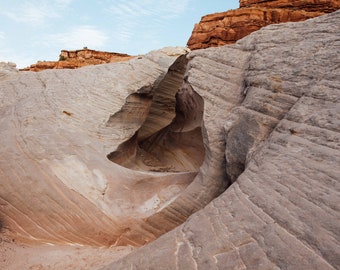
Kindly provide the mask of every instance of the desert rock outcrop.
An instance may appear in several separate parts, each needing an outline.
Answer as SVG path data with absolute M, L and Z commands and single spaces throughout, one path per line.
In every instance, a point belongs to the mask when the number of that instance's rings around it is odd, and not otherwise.
M 111 246 L 143 246 L 120 260 L 106 265 L 105 269 L 337 269 L 340 253 L 339 164 L 340 160 L 339 137 L 339 47 L 340 11 L 303 22 L 267 26 L 232 45 L 189 52 L 182 48 L 167 48 L 124 62 L 85 67 L 73 70 L 47 70 L 40 72 L 19 72 L 10 64 L 0 66 L 0 226 L 2 233 L 20 241 L 38 244 L 60 245 Z
M 276 25 L 272 25 L 252 34 L 233 45 L 194 51 L 189 54 L 188 81 L 208 106 L 217 109 L 204 111 L 203 121 L 208 133 L 212 132 L 210 125 L 215 127 L 214 141 L 210 141 L 207 148 L 216 152 L 225 149 L 225 170 L 228 177 L 233 183 L 224 193 L 189 218 L 185 223 L 156 240 L 103 269 L 335 269 L 339 267 L 340 250 L 339 165 L 340 161 L 339 108 L 340 69 L 339 48 L 340 11 L 304 22 Z M 209 150 L 205 160 L 211 156 Z M 241 100 L 234 99 L 241 96 Z
M 233 43 L 247 35 L 267 25 L 288 22 L 296 22 L 319 16 L 340 9 L 340 2 L 337 0 L 323 0 L 319 1 L 311 0 L 296 1 L 280 0 L 271 0 L 267 1 L 259 0 L 240 0 L 240 8 L 238 9 L 204 16 L 199 23 L 195 25 L 191 36 L 187 44 L 191 50 L 220 46 Z
M 191 121 L 185 106 L 175 107 L 175 95 L 182 82 L 186 66 L 185 49 L 168 48 L 125 62 L 115 64 L 86 67 L 75 70 L 49 70 L 37 73 L 25 72 L 8 74 L 1 82 L 1 161 L 0 199 L 1 203 L 1 223 L 14 233 L 14 238 L 24 241 L 47 243 L 75 243 L 101 246 L 116 244 L 141 245 L 156 238 L 160 234 L 179 224 L 180 219 L 177 215 L 167 226 L 152 230 L 139 227 L 137 219 L 141 221 L 157 213 L 166 212 L 169 204 L 176 204 L 176 198 L 190 183 L 196 175 L 204 156 L 203 142 L 195 135 L 200 132 L 201 120 Z M 143 165 L 135 171 L 108 160 L 128 142 L 134 146 L 129 157 L 136 156 Z M 167 147 L 167 153 L 182 153 L 178 162 L 168 164 L 172 159 L 157 160 L 163 145 L 158 142 L 162 130 L 166 130 L 164 140 L 170 136 L 175 148 Z M 190 121 L 173 121 L 177 112 Z M 195 147 L 187 145 L 182 152 L 180 143 L 189 140 Z M 188 93 L 189 102 L 195 99 L 194 93 Z M 202 113 L 202 109 L 198 103 L 198 118 Z M 196 154 L 193 158 L 190 154 L 191 150 Z M 143 233 L 136 233 L 140 229 Z
M 332 12 L 340 8 L 340 3 L 336 0 L 298 0 L 239 0 L 240 8 L 247 7 L 255 7 L 278 8 L 284 8 L 300 10 L 309 11 L 307 12 L 314 11 L 319 11 L 327 13 Z
M 85 48 L 84 49 L 71 51 L 66 50 L 62 50 L 59 57 L 59 61 L 39 61 L 35 64 L 33 64 L 29 67 L 21 69 L 21 71 L 40 71 L 48 69 L 73 69 L 85 66 L 92 65 L 102 64 L 115 62 L 126 61 L 134 57 L 126 54 L 93 50 Z

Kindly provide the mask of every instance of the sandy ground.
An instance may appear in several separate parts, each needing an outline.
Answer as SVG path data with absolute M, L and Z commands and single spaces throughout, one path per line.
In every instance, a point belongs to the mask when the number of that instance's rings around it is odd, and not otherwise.
M 98 269 L 130 253 L 135 248 L 129 247 L 116 247 L 104 248 L 81 246 L 75 246 L 69 245 L 65 246 L 55 245 L 47 245 L 47 244 L 35 246 L 15 243 L 14 241 L 9 238 L 4 237 L 0 235 L 0 270 L 41 270 L 50 269 L 57 270 L 61 269 L 63 270 Z

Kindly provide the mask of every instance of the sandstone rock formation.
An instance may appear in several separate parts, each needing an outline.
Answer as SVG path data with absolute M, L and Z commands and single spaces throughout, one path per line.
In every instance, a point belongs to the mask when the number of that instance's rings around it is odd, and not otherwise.
M 194 51 L 188 54 L 184 49 L 168 48 L 123 62 L 71 70 L 47 70 L 39 73 L 19 72 L 12 68 L 0 79 L 0 220 L 3 235 L 28 243 L 58 245 L 82 245 L 94 247 L 131 245 L 137 247 L 145 245 L 120 260 L 107 265 L 102 269 L 336 269 L 340 258 L 339 163 L 340 159 L 338 114 L 339 62 L 340 11 L 304 22 L 268 26 L 233 45 Z M 16 269 L 0 261 L 6 269 Z M 63 264 L 53 269 L 67 269 Z
M 4 79 L 5 78 L 10 74 L 16 73 L 19 71 L 16 68 L 16 64 L 14 63 L 9 63 L 11 62 L 6 63 L 4 62 L 0 62 L 0 80 Z
M 321 11 L 327 13 L 332 12 L 340 8 L 340 4 L 339 1 L 333 0 L 298 0 L 300 1 L 294 0 L 239 0 L 240 8 L 247 7 L 252 7 L 252 6 L 256 7 L 279 8 L 299 9 L 310 12 L 311 11 Z
M 299 1 L 277 0 L 240 0 L 240 8 L 235 10 L 203 16 L 199 24 L 195 25 L 191 36 L 187 44 L 191 50 L 220 46 L 233 43 L 247 35 L 267 25 L 288 22 L 292 22 L 303 21 L 307 19 L 319 16 L 340 9 L 340 2 L 337 0 L 307 0 Z
M 178 57 L 187 50 L 169 48 L 121 63 L 88 67 L 77 70 L 51 70 L 40 73 L 25 72 L 7 77 L 1 84 L 1 159 L 0 163 L 1 173 L 0 192 L 2 223 L 12 231 L 16 239 L 46 243 L 75 243 L 101 246 L 106 245 L 142 245 L 182 222 L 187 215 L 176 216 L 162 226 L 161 217 L 157 219 L 161 227 L 139 228 L 144 222 L 153 222 L 153 215 L 165 215 L 169 211 L 181 211 L 176 199 L 195 177 L 204 157 L 203 143 L 200 135 L 202 106 L 193 92 L 187 92 L 187 103 L 175 105 L 175 95 L 182 82 L 186 64 L 185 56 Z M 123 157 L 127 160 L 139 159 L 139 166 L 132 171 L 118 155 L 128 145 L 130 151 Z M 203 197 L 210 201 L 219 189 L 217 183 Z M 198 110 L 192 115 L 190 109 Z M 172 142 L 168 146 L 163 141 Z M 176 153 L 177 158 L 169 158 Z
M 205 140 L 207 152 L 206 161 L 212 154 L 219 155 L 221 150 L 225 149 L 225 169 L 228 177 L 234 182 L 224 193 L 189 218 L 185 223 L 151 243 L 102 269 L 338 269 L 340 254 L 340 218 L 339 197 L 340 193 L 339 176 L 340 151 L 339 106 L 340 70 L 339 47 L 340 11 L 304 22 L 269 26 L 241 40 L 234 45 L 195 51 L 189 54 L 188 82 L 203 99 L 205 107 L 203 121 L 206 131 L 205 135 L 214 136 L 213 140 Z
M 29 67 L 21 69 L 21 71 L 40 71 L 48 69 L 73 69 L 85 66 L 116 62 L 126 61 L 134 57 L 126 54 L 110 52 L 92 50 L 85 48 L 84 49 L 72 51 L 62 50 L 59 57 L 59 61 L 39 61 Z

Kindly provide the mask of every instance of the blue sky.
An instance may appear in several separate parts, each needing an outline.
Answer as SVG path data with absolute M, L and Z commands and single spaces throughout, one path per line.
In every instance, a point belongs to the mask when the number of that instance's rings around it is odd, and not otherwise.
M 80 49 L 86 46 L 91 49 L 115 52 L 127 53 L 133 55 L 143 54 L 166 46 L 185 46 L 195 24 L 199 22 L 201 17 L 208 14 L 239 8 L 239 0 L 169 0 L 165 1 L 153 0 L 25 0 L 0 0 L 0 61 L 6 61 L 15 62 L 20 69 L 41 60 L 57 60 L 61 49 L 73 50 Z

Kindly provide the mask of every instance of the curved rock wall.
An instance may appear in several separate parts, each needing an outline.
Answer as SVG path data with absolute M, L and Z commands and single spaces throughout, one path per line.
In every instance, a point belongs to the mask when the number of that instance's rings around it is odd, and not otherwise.
M 190 52 L 177 48 L 166 48 L 126 62 L 81 68 L 76 70 L 49 70 L 38 73 L 19 72 L 10 64 L 0 66 L 0 227 L 14 239 L 37 244 L 105 246 L 117 245 L 144 246 L 117 262 L 107 265 L 106 269 L 337 269 L 339 254 L 339 165 L 340 160 L 338 116 L 339 63 L 338 50 L 340 11 L 304 22 L 269 26 L 241 40 L 233 45 Z
M 317 1 L 313 0 L 293 1 L 282 0 L 266 1 L 257 0 L 247 1 L 240 1 L 240 9 L 203 16 L 199 23 L 195 25 L 192 34 L 187 43 L 188 47 L 192 50 L 220 46 L 233 43 L 251 33 L 258 30 L 266 25 L 287 22 L 294 22 L 301 21 L 335 11 L 340 8 L 340 3 L 336 0 L 327 0 Z
M 156 238 L 159 234 L 141 229 L 143 233 L 135 234 L 144 219 L 160 211 L 176 198 L 190 183 L 197 173 L 199 165 L 195 165 L 193 170 L 178 172 L 167 170 L 162 173 L 148 171 L 130 170 L 108 160 L 106 155 L 118 149 L 120 145 L 132 138 L 147 119 L 149 107 L 153 107 L 153 114 L 163 114 L 160 110 L 156 110 L 152 100 L 153 95 L 162 100 L 162 86 L 172 90 L 174 101 L 180 78 L 184 79 L 185 61 L 179 69 L 176 60 L 188 51 L 177 48 L 167 48 L 127 62 L 82 68 L 78 70 L 50 70 L 39 73 L 25 72 L 8 74 L 1 82 L 0 103 L 1 126 L 0 193 L 2 223 L 13 233 L 13 237 L 22 241 L 46 243 L 74 243 L 100 246 L 105 245 L 120 244 L 141 245 Z M 169 123 L 158 115 L 158 130 Z M 135 107 L 134 111 L 122 109 L 127 100 Z M 134 96 L 148 96 L 146 102 L 142 101 Z M 167 76 L 169 67 L 173 76 Z M 171 111 L 175 112 L 175 102 Z
M 209 140 L 209 148 L 204 165 L 212 156 L 225 151 L 224 169 L 233 183 L 227 190 L 203 209 L 192 215 L 185 223 L 156 240 L 103 269 L 338 269 L 339 253 L 340 210 L 338 202 L 340 192 L 339 179 L 340 171 L 338 165 L 340 161 L 338 113 L 339 96 L 338 91 L 340 86 L 339 75 L 338 39 L 340 32 L 340 11 L 321 17 L 304 22 L 269 26 L 243 39 L 234 45 L 195 51 L 189 54 L 188 80 L 194 90 L 202 96 L 205 102 L 204 121 Z M 209 165 L 219 171 L 219 162 L 215 161 Z M 225 104 L 232 104 L 228 109 Z
M 231 183 L 224 170 L 224 151 L 215 147 L 215 141 L 223 142 L 223 126 L 217 129 L 213 122 L 225 111 L 229 111 L 240 102 L 241 98 L 237 92 L 242 81 L 242 67 L 237 67 L 230 70 L 236 75 L 231 79 L 228 74 L 220 79 L 231 84 L 234 98 L 227 101 L 221 98 L 219 107 L 209 99 L 204 102 L 198 91 L 210 86 L 203 82 L 199 85 L 191 85 L 190 80 L 183 77 L 187 67 L 186 50 L 167 48 L 124 63 L 87 67 L 77 70 L 51 70 L 38 73 L 24 72 L 7 76 L 1 84 L 1 111 L 2 118 L 0 132 L 2 143 L 0 166 L 1 170 L 0 192 L 2 221 L 16 240 L 30 242 L 60 244 L 107 245 L 128 245 L 139 246 L 151 241 L 185 221 L 191 214 L 204 206 L 222 192 Z M 217 94 L 220 88 L 215 88 L 210 95 Z M 190 76 L 203 76 L 201 71 Z M 237 65 L 239 57 L 232 60 Z M 192 60 L 191 65 L 200 64 Z M 215 114 L 205 114 L 208 110 Z
M 109 154 L 109 159 L 125 167 L 142 170 L 183 172 L 184 171 L 197 171 L 202 163 L 204 158 L 204 149 L 201 129 L 203 109 L 203 100 L 189 88 L 180 91 L 187 63 L 185 55 L 178 58 L 170 68 L 165 77 L 153 91 L 156 94 L 150 95 L 142 94 L 130 96 L 121 111 L 110 117 L 109 124 L 114 127 L 124 125 L 124 129 L 133 128 L 135 124 L 140 124 L 140 117 L 144 116 L 143 123 L 132 138 L 120 146 L 116 151 Z

